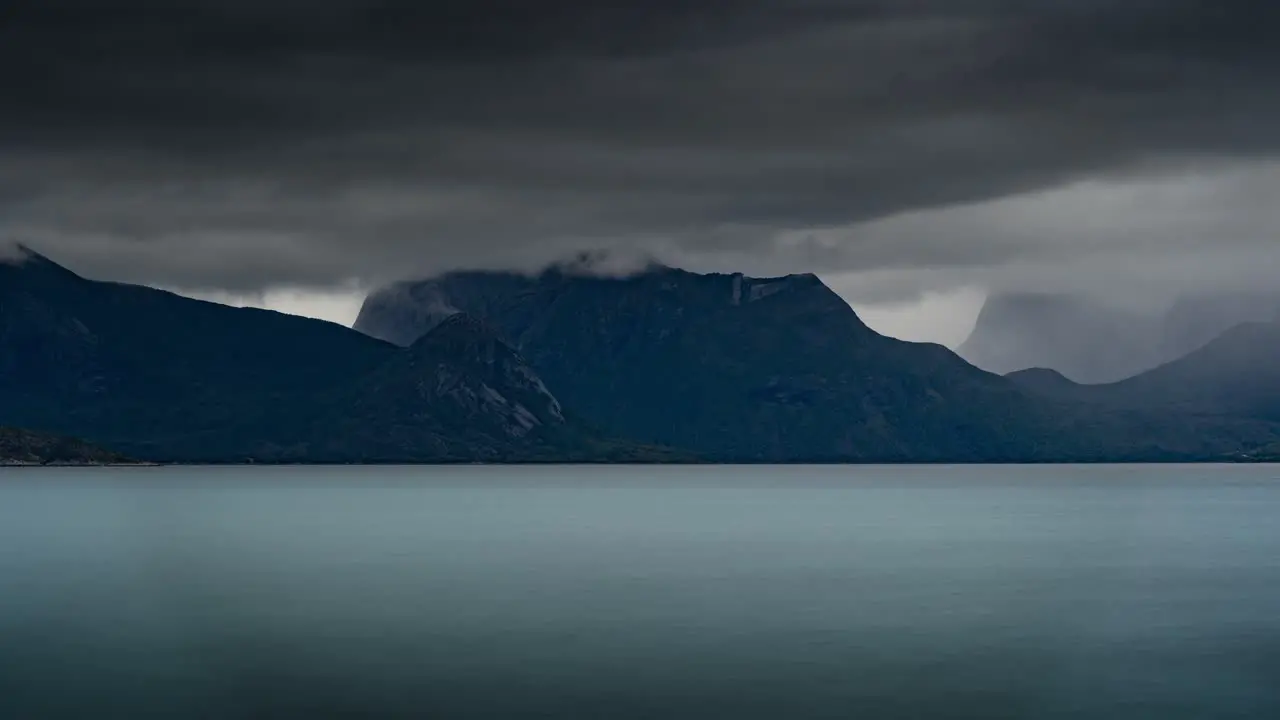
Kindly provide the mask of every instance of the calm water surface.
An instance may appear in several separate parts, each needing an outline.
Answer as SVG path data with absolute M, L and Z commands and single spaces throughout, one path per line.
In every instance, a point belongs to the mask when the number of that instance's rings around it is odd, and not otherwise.
M 268 717 L 835 718 L 1280 718 L 1280 467 L 927 467 L 923 468 L 307 468 L 0 471 L 0 718 Z

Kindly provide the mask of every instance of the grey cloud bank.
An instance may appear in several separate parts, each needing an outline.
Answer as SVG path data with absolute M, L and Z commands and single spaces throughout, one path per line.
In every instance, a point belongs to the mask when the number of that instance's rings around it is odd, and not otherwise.
M 903 303 L 926 291 L 1047 285 L 1144 296 L 1182 286 L 1265 283 L 1280 258 L 1280 166 L 1270 160 L 1280 148 L 1280 5 L 1262 0 L 1099 2 L 1092 0 L 966 0 L 680 2 L 326 2 L 177 0 L 159 3 L 22 1 L 6 5 L 0 33 L 0 236 L 22 239 L 88 275 L 198 290 L 255 294 L 279 288 L 347 288 L 460 267 L 532 268 L 582 248 L 615 248 L 698 269 L 824 273 L 854 302 Z

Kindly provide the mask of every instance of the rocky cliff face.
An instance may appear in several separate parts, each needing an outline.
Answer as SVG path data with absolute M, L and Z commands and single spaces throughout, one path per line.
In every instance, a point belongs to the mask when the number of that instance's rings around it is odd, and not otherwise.
M 352 383 L 330 414 L 321 419 L 312 435 L 339 439 L 376 456 L 414 458 L 419 456 L 412 446 L 424 427 L 432 431 L 432 452 L 436 457 L 494 461 L 559 455 L 584 459 L 578 430 L 566 417 L 559 401 L 515 349 L 502 342 L 486 324 L 472 316 L 460 313 L 447 317 L 409 347 L 390 356 L 386 363 Z
M 416 378 L 419 392 L 430 389 L 433 382 L 435 395 L 450 398 L 455 405 L 472 417 L 488 415 L 497 421 L 506 434 L 517 437 L 526 435 L 535 428 L 560 426 L 566 422 L 560 403 L 537 374 L 515 350 L 499 339 L 495 331 L 483 321 L 465 313 L 458 313 L 448 317 L 412 345 L 406 357 L 410 363 L 423 362 L 434 365 L 435 372 L 392 373 L 393 376 Z

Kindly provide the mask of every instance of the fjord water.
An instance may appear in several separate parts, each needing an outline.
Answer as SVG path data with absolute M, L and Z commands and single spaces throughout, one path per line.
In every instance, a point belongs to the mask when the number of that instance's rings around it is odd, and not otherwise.
M 1280 468 L 1265 466 L 980 467 L 168 468 L 4 471 L 0 478 L 0 718 L 100 717 L 1009 718 L 1276 718 L 1280 708 Z

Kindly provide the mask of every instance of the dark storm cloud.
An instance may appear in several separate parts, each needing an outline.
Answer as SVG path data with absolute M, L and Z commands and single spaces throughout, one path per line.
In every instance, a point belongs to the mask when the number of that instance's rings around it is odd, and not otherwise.
M 352 278 L 375 280 L 462 265 L 532 265 L 580 247 L 641 248 L 672 259 L 780 270 L 859 270 L 992 266 L 1070 253 L 1074 244 L 1124 245 L 1131 234 L 1119 227 L 1112 238 L 1073 240 L 1071 228 L 1037 237 L 984 237 L 985 228 L 947 234 L 945 214 L 932 226 L 830 233 L 825 228 L 1029 192 L 1080 178 L 1156 172 L 1177 158 L 1195 173 L 1227 160 L 1270 156 L 1280 144 L 1280 4 L 1264 0 L 971 0 L 518 1 L 18 0 L 0 8 L 0 226 L 91 273 L 164 284 L 244 290 L 287 283 L 325 285 Z M 1231 236 L 1240 248 L 1276 245 L 1262 230 Z

